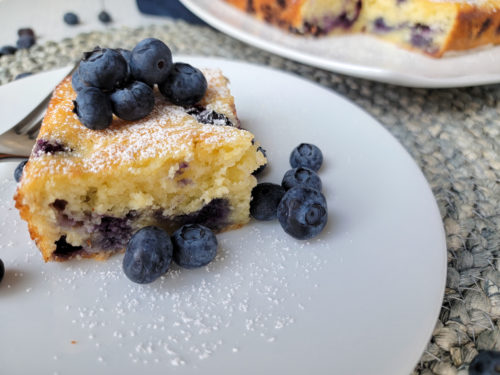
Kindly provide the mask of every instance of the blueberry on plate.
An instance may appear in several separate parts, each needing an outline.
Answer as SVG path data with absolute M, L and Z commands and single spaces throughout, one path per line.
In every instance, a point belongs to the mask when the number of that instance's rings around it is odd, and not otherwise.
M 161 276 L 166 273 L 171 263 L 173 251 L 172 242 L 168 233 L 159 227 L 149 226 L 141 229 L 132 236 L 127 246 L 123 261 L 123 269 L 125 274 L 131 281 L 142 284 L 151 283 Z
M 322 187 L 322 183 L 320 178 L 316 172 L 311 169 L 304 167 L 299 167 L 292 169 L 288 170 L 285 174 L 282 181 L 282 185 L 285 190 L 288 190 L 294 187 L 299 185 L 312 188 L 321 191 Z
M 63 19 L 66 24 L 71 25 L 75 25 L 79 24 L 79 18 L 75 13 L 71 12 L 68 12 L 64 14 Z
M 106 128 L 112 123 L 112 109 L 110 101 L 106 94 L 105 94 L 100 90 L 94 87 L 85 87 L 78 92 L 76 99 L 74 102 L 74 113 L 76 113 L 82 123 L 88 128 L 94 130 L 101 130 Z
M 267 166 L 267 163 L 262 165 L 254 171 L 253 170 L 252 175 L 256 176 L 260 175 Z M 259 153 L 259 151 L 265 156 L 263 157 L 267 157 L 266 152 L 261 146 L 258 146 L 257 150 Z
M 33 29 L 29 28 L 21 28 L 17 30 L 18 37 L 21 37 L 23 35 L 28 35 L 34 37 L 35 37 L 35 35 Z
M 292 152 L 290 156 L 290 165 L 294 168 L 301 166 L 309 168 L 317 172 L 320 168 L 322 164 L 323 160 L 323 156 L 321 150 L 317 146 L 310 144 L 306 143 L 302 143 L 295 148 Z
M 77 92 L 88 86 L 80 79 L 80 75 L 79 74 L 78 69 L 73 73 L 72 78 L 72 86 L 74 91 Z
M 278 219 L 285 232 L 297 239 L 309 239 L 319 234 L 326 225 L 328 216 L 327 211 L 327 205 L 325 197 L 317 190 L 302 186 L 298 186 L 290 189 L 286 192 L 278 206 L 277 213 Z
M 469 375 L 496 375 L 500 374 L 500 351 L 484 350 L 483 351 L 479 351 L 478 355 L 474 358 L 470 364 L 469 369 Z
M 13 46 L 12 46 L 7 45 L 0 48 L 0 56 L 6 55 L 10 55 L 14 54 L 17 50 L 17 48 Z
M 105 24 L 112 22 L 112 19 L 109 13 L 104 10 L 102 10 L 98 15 L 98 20 Z
M 215 234 L 208 228 L 199 224 L 186 224 L 173 233 L 172 239 L 174 250 L 173 259 L 180 267 L 191 269 L 201 267 L 208 264 L 215 258 L 218 244 Z
M 14 177 L 16 182 L 20 182 L 23 172 L 25 166 L 28 161 L 27 159 L 22 161 L 21 161 L 16 168 L 14 172 Z
M 265 221 L 273 220 L 277 218 L 277 208 L 282 198 L 285 193 L 285 189 L 279 185 L 271 183 L 260 183 L 253 188 L 252 193 L 252 199 L 250 203 L 250 214 L 254 219 Z
M 134 121 L 142 118 L 148 115 L 152 111 L 155 102 L 153 90 L 146 84 L 140 81 L 135 81 L 122 89 L 118 89 L 111 94 L 110 97 L 113 113 L 122 119 L 129 121 Z
M 5 273 L 5 269 L 3 261 L 0 258 L 0 282 L 2 281 Z
M 30 35 L 24 34 L 19 37 L 16 43 L 18 49 L 27 49 L 31 47 L 35 44 L 35 39 L 34 37 Z
M 170 73 L 164 82 L 158 85 L 160 92 L 173 104 L 185 106 L 193 105 L 199 102 L 204 96 L 207 89 L 207 82 L 202 72 L 198 69 L 186 63 L 175 63 Z
M 150 86 L 164 81 L 167 77 L 172 67 L 172 55 L 170 50 L 167 45 L 160 40 L 155 38 L 148 38 L 139 42 L 132 51 L 130 66 L 134 79 L 142 81 Z
M 103 48 L 96 47 L 93 51 L 85 52 L 78 68 L 78 72 L 81 80 L 87 85 L 99 88 L 105 91 L 110 91 L 122 86 L 127 81 L 128 75 L 128 66 L 126 60 L 120 53 L 113 49 Z
M 30 72 L 23 72 L 25 73 L 21 73 L 17 75 L 16 76 L 14 79 L 15 80 L 21 79 L 26 77 L 29 76 L 30 76 L 34 73 Z

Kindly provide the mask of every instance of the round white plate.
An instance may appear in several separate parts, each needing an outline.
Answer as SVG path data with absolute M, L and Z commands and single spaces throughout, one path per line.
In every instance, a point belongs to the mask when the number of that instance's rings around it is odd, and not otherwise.
M 496 63 L 500 58 L 500 47 L 488 47 L 436 59 L 400 48 L 371 36 L 363 35 L 352 35 L 316 38 L 296 36 L 260 21 L 229 5 L 222 0 L 179 0 L 190 10 L 212 26 L 240 40 L 269 52 L 313 66 L 339 73 L 377 81 L 411 87 L 438 88 L 470 86 L 496 83 L 500 82 L 500 65 Z
M 358 108 L 332 92 L 290 75 L 259 66 L 214 59 L 176 57 L 178 61 L 187 60 L 198 67 L 220 67 L 230 80 L 242 126 L 252 131 L 268 152 L 269 166 L 261 180 L 279 182 L 287 169 L 290 150 L 301 142 L 312 142 L 322 149 L 326 161 L 320 171 L 328 204 L 329 222 L 321 236 L 309 241 L 297 241 L 285 234 L 277 222 L 252 222 L 243 228 L 219 235 L 220 248 L 216 260 L 206 268 L 185 271 L 175 267 L 154 284 L 140 286 L 132 283 L 121 272 L 121 254 L 103 262 L 85 260 L 45 264 L 29 237 L 25 223 L 20 220 L 12 199 L 16 187 L 12 175 L 16 163 L 0 163 L 0 255 L 7 269 L 0 291 L 2 325 L 0 358 L 2 373 L 11 374 L 238 374 L 363 374 L 398 375 L 411 373 L 429 340 L 441 306 L 446 274 L 446 253 L 443 227 L 434 197 L 420 170 L 398 142 L 376 121 Z M 44 74 L 48 81 L 58 71 Z

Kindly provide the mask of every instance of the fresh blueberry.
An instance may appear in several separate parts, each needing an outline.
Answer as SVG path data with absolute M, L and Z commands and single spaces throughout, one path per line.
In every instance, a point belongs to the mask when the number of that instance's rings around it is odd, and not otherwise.
M 125 49 L 121 48 L 116 48 L 115 50 L 120 53 L 127 63 L 127 73 L 129 80 L 131 77 L 131 69 L 130 71 L 131 58 L 132 54 L 130 50 Z
M 107 128 L 112 123 L 112 107 L 109 98 L 100 90 L 94 87 L 86 87 L 79 91 L 75 101 L 74 102 L 74 111 L 77 115 L 82 123 L 88 128 L 95 130 L 99 130 Z
M 319 234 L 323 229 L 327 222 L 327 204 L 324 196 L 317 190 L 306 187 L 298 186 L 290 189 L 286 192 L 278 206 L 277 213 L 278 219 L 284 231 L 296 239 L 309 239 Z
M 72 86 L 74 91 L 77 92 L 88 86 L 84 83 L 82 81 L 79 74 L 78 69 L 73 73 L 72 78 Z
M 14 172 L 14 177 L 16 182 L 20 182 L 20 180 L 21 180 L 24 168 L 28 160 L 27 159 L 22 161 L 21 161 L 16 168 Z
M 129 121 L 134 121 L 142 118 L 148 115 L 152 111 L 155 102 L 153 90 L 146 84 L 140 81 L 135 81 L 124 88 L 114 91 L 110 96 L 113 112 L 120 118 Z
M 216 237 L 210 229 L 200 224 L 186 224 L 173 233 L 172 239 L 174 250 L 173 260 L 180 266 L 186 268 L 195 268 L 203 266 L 209 263 L 215 258 L 218 244 Z
M 259 168 L 252 172 L 253 175 L 256 176 L 263 172 L 263 170 L 267 167 L 267 163 L 262 165 Z M 267 157 L 266 152 L 261 146 L 258 146 L 257 150 L 259 153 L 259 151 L 265 156 L 263 157 Z
M 166 79 L 172 68 L 172 55 L 170 49 L 161 40 L 154 38 L 147 38 L 138 43 L 132 51 L 130 66 L 133 77 L 137 80 L 142 81 L 150 86 L 162 82 Z
M 96 47 L 93 51 L 87 52 L 84 53 L 82 61 L 80 62 L 78 70 L 80 78 L 83 82 L 89 86 L 96 87 L 106 91 L 110 91 L 123 85 L 128 80 L 128 65 L 124 57 L 117 51 L 113 49 L 103 48 Z
M 267 221 L 277 219 L 277 208 L 285 192 L 282 186 L 271 183 L 260 183 L 252 189 L 252 199 L 250 203 L 250 215 L 256 219 Z
M 98 14 L 98 20 L 105 24 L 112 22 L 112 19 L 109 13 L 104 10 Z
M 17 30 L 18 37 L 21 37 L 23 35 L 28 35 L 34 37 L 35 37 L 35 35 L 33 29 L 29 28 L 21 28 Z
M 27 49 L 31 47 L 35 44 L 35 39 L 34 37 L 30 35 L 24 34 L 19 37 L 16 43 L 18 49 Z
M 188 64 L 182 63 L 175 63 L 171 71 L 166 80 L 159 85 L 160 92 L 173 104 L 185 106 L 193 105 L 199 102 L 204 96 L 207 89 L 207 82 L 202 72 L 198 69 Z
M 470 364 L 469 369 L 469 375 L 496 375 L 500 374 L 500 351 L 484 350 L 483 351 L 479 351 L 478 355 L 474 358 Z
M 3 261 L 0 258 L 0 282 L 2 281 L 5 273 L 5 269 Z
M 163 229 L 153 226 L 149 226 L 141 229 L 132 236 L 127 246 L 123 261 L 123 270 L 127 277 L 134 282 L 142 284 L 150 283 L 166 273 L 171 263 L 173 252 L 172 242 L 169 236 Z
M 321 150 L 317 146 L 310 144 L 306 143 L 302 143 L 293 150 L 290 156 L 290 163 L 293 169 L 300 166 L 309 168 L 317 172 L 320 168 L 322 164 L 323 160 L 323 156 Z
M 0 56 L 6 55 L 10 55 L 14 54 L 17 50 L 17 48 L 12 46 L 7 45 L 0 48 Z
M 66 24 L 71 25 L 75 25 L 79 24 L 79 18 L 75 13 L 71 12 L 68 12 L 64 14 L 63 19 Z
M 322 187 L 322 183 L 320 178 L 316 172 L 311 169 L 304 167 L 299 167 L 287 171 L 284 176 L 282 181 L 282 185 L 286 191 L 293 187 L 301 185 L 307 187 L 321 191 Z
M 25 73 L 21 73 L 17 75 L 14 79 L 15 80 L 21 79 L 26 77 L 29 76 L 30 76 L 34 73 L 30 72 L 23 72 Z

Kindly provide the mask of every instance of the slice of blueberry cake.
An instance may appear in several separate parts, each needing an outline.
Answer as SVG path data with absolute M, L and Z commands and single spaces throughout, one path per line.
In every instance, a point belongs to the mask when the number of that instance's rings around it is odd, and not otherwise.
M 68 77 L 55 90 L 30 158 L 25 168 L 15 196 L 16 205 L 22 218 L 27 221 L 30 234 L 40 249 L 45 261 L 61 261 L 76 257 L 104 259 L 116 252 L 123 250 L 133 233 L 148 225 L 159 225 L 171 232 L 186 223 L 200 223 L 216 231 L 238 228 L 248 222 L 251 192 L 257 181 L 251 173 L 267 162 L 251 132 L 240 129 L 233 98 L 229 89 L 227 80 L 219 70 L 203 70 L 208 86 L 203 99 L 194 106 L 185 107 L 172 104 L 155 89 L 155 104 L 150 114 L 140 120 L 127 121 L 114 117 L 111 127 L 97 131 L 84 127 L 74 112 L 73 100 L 76 96 Z
M 296 33 L 317 36 L 334 33 L 364 32 L 394 43 L 406 48 L 418 51 L 434 57 L 441 57 L 445 52 L 472 49 L 483 45 L 500 43 L 500 0 L 495 0 L 224 0 L 259 18 Z

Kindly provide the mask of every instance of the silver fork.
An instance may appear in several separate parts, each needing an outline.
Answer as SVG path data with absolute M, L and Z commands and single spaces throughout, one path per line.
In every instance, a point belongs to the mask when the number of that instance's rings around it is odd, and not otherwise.
M 52 95 L 52 91 L 29 113 L 13 127 L 0 135 L 0 162 L 18 158 L 25 158 L 29 157 L 42 122 L 49 102 Z M 79 60 L 67 75 L 68 76 L 72 75 L 78 66 Z

